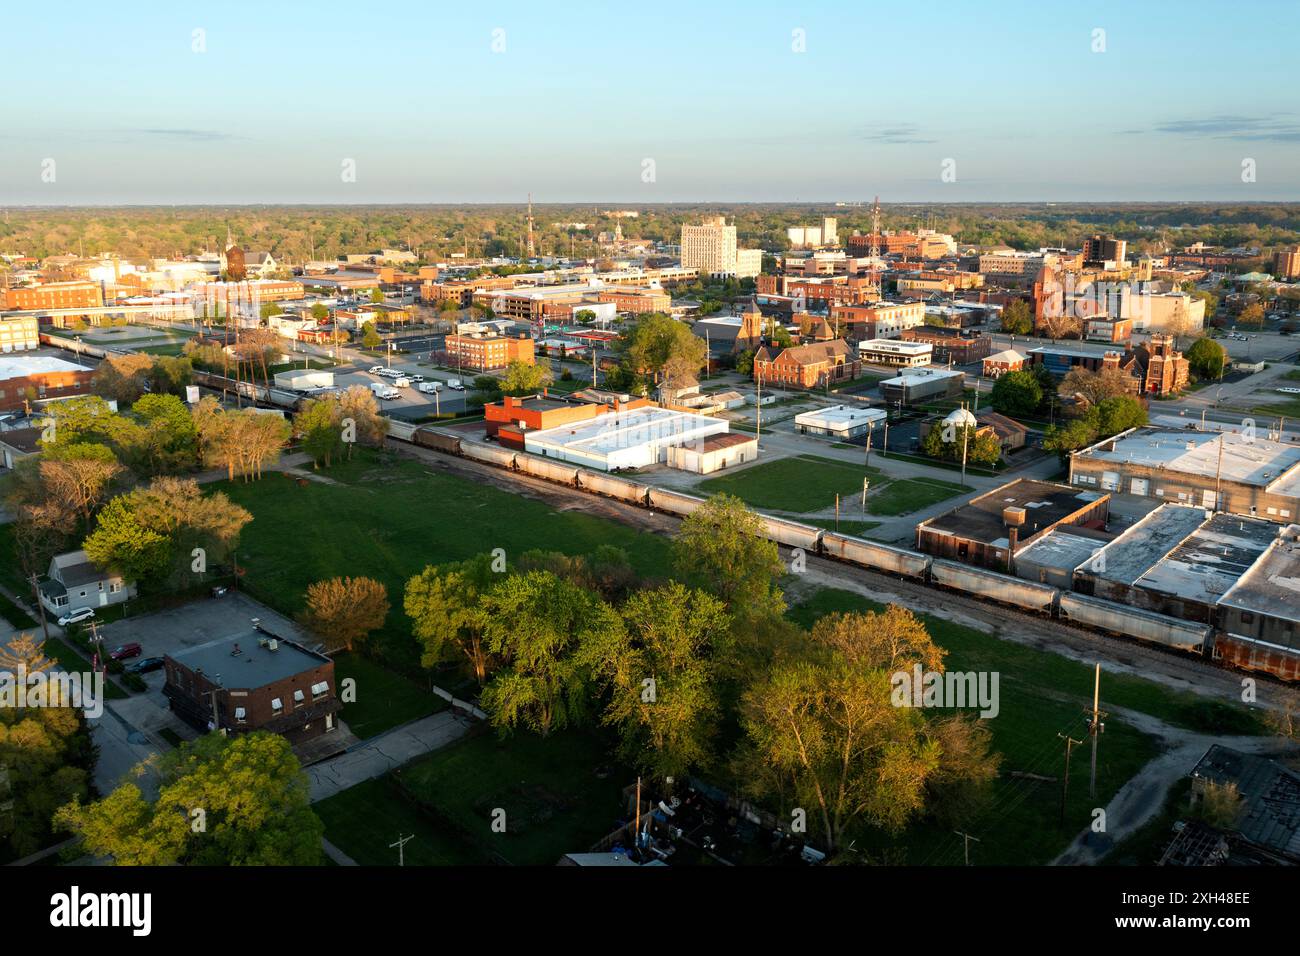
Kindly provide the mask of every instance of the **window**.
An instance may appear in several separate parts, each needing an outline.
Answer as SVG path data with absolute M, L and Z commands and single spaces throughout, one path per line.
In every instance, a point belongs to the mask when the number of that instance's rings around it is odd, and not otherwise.
M 1248 624 L 1253 623 L 1254 619 L 1253 613 L 1243 611 L 1241 614 L 1241 620 L 1243 624 Z
M 271 702 L 272 710 L 278 714 L 283 708 L 282 702 L 280 698 L 274 698 Z
M 113 581 L 110 585 L 110 593 L 119 593 L 122 589 L 122 581 Z
M 242 724 L 246 722 L 246 709 L 243 707 L 237 707 L 235 710 L 235 717 L 237 722 Z
M 300 689 L 295 689 L 293 695 L 293 699 L 295 703 L 303 703 L 305 700 L 304 692 Z
M 329 685 L 327 681 L 322 681 L 312 685 L 311 690 L 314 700 L 328 693 L 329 689 Z

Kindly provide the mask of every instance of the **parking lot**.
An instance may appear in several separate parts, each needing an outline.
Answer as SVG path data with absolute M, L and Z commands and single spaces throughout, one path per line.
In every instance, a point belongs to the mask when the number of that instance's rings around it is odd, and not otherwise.
M 258 619 L 265 628 L 279 636 L 312 646 L 316 643 L 293 622 L 242 593 L 229 592 L 220 597 L 197 600 L 176 608 L 128 618 L 101 626 L 99 632 L 106 652 L 131 641 L 142 645 L 139 659 L 169 655 L 215 640 L 236 635 L 247 635 L 254 641 L 253 620 Z M 159 669 L 142 675 L 153 703 L 166 707 L 161 691 L 164 681 L 164 671 Z

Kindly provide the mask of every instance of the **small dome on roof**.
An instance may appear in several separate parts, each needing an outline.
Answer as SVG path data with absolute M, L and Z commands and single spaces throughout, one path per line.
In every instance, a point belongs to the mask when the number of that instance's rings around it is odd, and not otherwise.
M 968 410 L 964 408 L 959 408 L 950 413 L 943 421 L 947 424 L 951 424 L 957 427 L 972 427 L 978 424 L 977 420 L 973 414 Z

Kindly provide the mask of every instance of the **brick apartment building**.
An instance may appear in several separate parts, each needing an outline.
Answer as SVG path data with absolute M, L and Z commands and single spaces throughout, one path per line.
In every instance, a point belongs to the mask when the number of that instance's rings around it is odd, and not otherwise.
M 535 361 L 534 341 L 527 336 L 513 337 L 489 334 L 457 334 L 446 335 L 444 349 L 448 356 L 448 363 L 479 371 L 502 369 L 517 361 L 532 365 Z
M 671 295 L 660 289 L 620 288 L 622 289 L 604 289 L 599 292 L 597 298 L 599 302 L 613 302 L 619 313 L 642 314 L 652 312 L 669 312 L 671 308 Z
M 860 373 L 861 365 L 856 348 L 842 340 L 793 346 L 783 349 L 765 346 L 756 351 L 753 362 L 753 377 L 766 385 L 809 389 L 854 379 Z
M 334 665 L 329 657 L 259 630 L 216 640 L 165 656 L 165 693 L 171 709 L 198 730 L 218 729 L 230 733 L 265 731 L 280 734 L 296 745 L 337 729 L 337 715 L 342 706 L 336 695 Z
M 922 325 L 925 317 L 925 304 L 919 301 L 902 303 L 878 302 L 868 305 L 836 305 L 831 308 L 829 322 L 840 336 L 851 342 L 882 338 L 897 338 L 903 331 Z
M 965 336 L 953 334 L 952 330 L 923 326 L 902 331 L 900 338 L 905 341 L 924 342 L 931 344 L 933 364 L 951 364 L 962 365 L 982 360 L 991 354 L 991 339 L 988 335 Z
M 762 295 L 782 295 L 801 299 L 806 305 L 825 304 L 832 305 L 853 305 L 867 303 L 879 298 L 877 283 L 872 278 L 840 276 L 832 280 L 817 281 L 798 277 L 761 275 L 756 278 L 756 291 Z
M 10 289 L 0 293 L 0 300 L 5 310 L 44 310 L 86 308 L 97 308 L 103 305 L 102 289 L 98 282 L 88 281 L 66 281 Z
M 17 357 L 0 356 L 0 411 L 23 409 L 27 402 L 89 394 L 93 370 L 54 357 L 37 355 Z

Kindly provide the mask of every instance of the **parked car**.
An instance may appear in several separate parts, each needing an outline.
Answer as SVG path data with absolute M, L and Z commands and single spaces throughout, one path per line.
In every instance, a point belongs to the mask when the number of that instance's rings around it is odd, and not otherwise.
M 66 627 L 71 624 L 84 622 L 94 617 L 95 613 L 94 609 L 89 607 L 84 607 L 71 612 L 59 618 L 58 623 L 60 627 Z
M 408 376 L 411 382 L 416 383 L 422 383 L 426 380 L 424 376 L 420 374 L 412 374 Z
M 211 596 L 214 598 L 218 598 L 224 596 L 228 591 L 228 586 L 220 585 L 212 587 L 211 591 Z
M 120 661 L 135 657 L 139 657 L 142 653 L 141 645 L 137 642 L 131 642 L 119 646 L 110 652 L 110 657 L 114 660 Z
M 382 374 L 384 371 L 384 366 L 375 365 L 377 366 L 373 366 L 368 370 L 370 374 Z
M 162 668 L 165 662 L 163 657 L 147 657 L 131 663 L 124 666 L 124 670 L 128 673 L 141 674 L 151 672 Z

